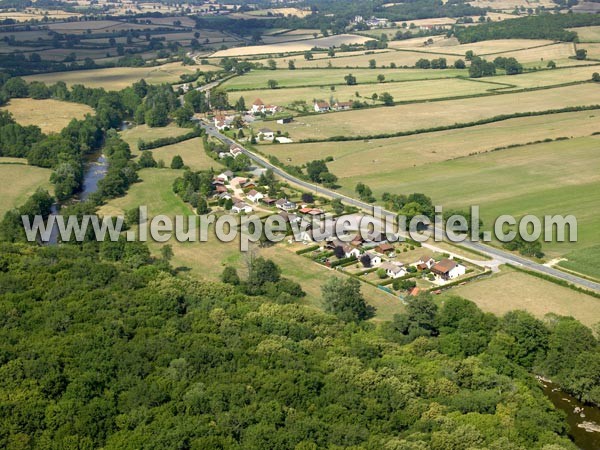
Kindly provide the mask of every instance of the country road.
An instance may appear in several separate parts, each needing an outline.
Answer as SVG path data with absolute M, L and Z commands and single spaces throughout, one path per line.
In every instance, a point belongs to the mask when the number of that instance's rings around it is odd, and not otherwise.
M 509 263 L 530 270 L 545 274 L 564 281 L 575 284 L 594 291 L 600 292 L 600 283 L 596 282 L 549 267 L 512 253 L 482 243 L 466 240 L 457 245 L 486 255 L 498 264 Z M 210 135 L 230 145 L 234 144 L 240 147 L 247 156 L 258 165 L 271 170 L 277 175 L 288 181 L 321 195 L 331 198 L 337 198 L 342 200 L 346 203 L 364 210 L 372 211 L 373 205 L 361 201 L 344 195 L 334 191 L 305 181 L 295 177 L 267 161 L 221 133 L 212 125 L 200 122 L 201 127 Z M 384 209 L 383 214 L 389 216 L 397 215 Z M 429 248 L 435 248 L 435 245 L 430 245 Z M 445 251 L 440 249 L 441 253 Z

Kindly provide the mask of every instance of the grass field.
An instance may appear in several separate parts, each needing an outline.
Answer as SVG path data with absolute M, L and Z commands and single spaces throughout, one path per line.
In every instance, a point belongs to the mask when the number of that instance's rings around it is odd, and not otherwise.
M 333 46 L 338 47 L 342 44 L 360 44 L 370 39 L 362 36 L 347 34 L 338 35 L 301 41 L 296 41 L 284 42 L 276 44 L 239 47 L 218 51 L 211 56 L 216 57 L 221 57 L 246 56 L 264 54 L 273 54 L 308 51 L 315 47 L 328 48 Z
M 73 118 L 78 119 L 82 119 L 87 114 L 93 114 L 94 112 L 92 108 L 86 105 L 49 99 L 41 100 L 15 98 L 10 100 L 9 104 L 1 108 L 10 111 L 17 122 L 22 125 L 37 125 L 45 133 L 58 132 L 68 125 Z
M 352 177 L 344 177 L 344 172 L 331 165 L 332 172 L 340 176 L 341 191 L 352 195 L 355 186 L 359 181 L 369 185 L 378 198 L 383 192 L 402 193 L 421 192 L 430 196 L 435 204 L 448 208 L 452 207 L 467 208 L 472 205 L 480 205 L 484 228 L 490 229 L 496 217 L 507 213 L 519 218 L 526 214 L 533 214 L 539 217 L 556 214 L 573 214 L 578 220 L 578 241 L 574 243 L 543 243 L 543 251 L 550 257 L 560 256 L 577 249 L 588 247 L 600 241 L 600 217 L 597 213 L 600 202 L 600 156 L 597 150 L 600 143 L 598 136 L 525 146 L 398 170 L 386 171 L 386 164 L 379 165 L 380 173 L 358 174 Z
M 458 295 L 474 302 L 483 310 L 499 315 L 518 309 L 525 310 L 540 318 L 549 313 L 574 317 L 589 327 L 600 322 L 600 300 L 588 295 L 580 293 L 533 276 L 515 271 L 509 268 L 503 268 L 502 272 L 491 277 L 451 289 L 446 295 Z
M 4 162 L 13 162 L 14 158 L 0 158 L 0 180 L 2 180 L 2 194 L 0 197 L 0 219 L 10 209 L 20 206 L 40 187 L 47 189 L 53 194 L 49 180 L 51 172 L 51 170 L 32 166 L 17 164 L 1 164 Z
M 588 43 L 586 44 L 580 44 L 579 43 L 578 48 L 583 48 L 587 50 L 587 58 L 598 60 L 600 59 L 600 43 Z M 595 71 L 599 71 L 597 67 L 595 67 Z
M 332 155 L 335 160 L 327 165 L 341 178 L 364 176 L 369 177 L 388 172 L 398 172 L 418 166 L 435 163 L 480 152 L 488 151 L 498 147 L 525 143 L 548 138 L 556 138 L 566 136 L 588 136 L 600 130 L 600 111 L 584 111 L 514 119 L 462 129 L 452 130 L 402 137 L 364 141 L 314 143 L 310 144 L 270 145 L 260 146 L 261 151 L 276 156 L 282 161 L 289 161 L 295 165 L 301 165 L 313 160 Z
M 133 155 L 139 154 L 138 144 L 139 138 L 147 142 L 148 142 L 167 137 L 176 137 L 190 132 L 192 130 L 185 128 L 181 128 L 173 124 L 171 124 L 165 127 L 156 127 L 152 128 L 145 125 L 140 125 L 129 128 L 120 133 L 123 140 L 129 144 Z
M 552 70 L 543 70 L 510 76 L 500 76 L 492 78 L 486 78 L 487 80 L 515 85 L 519 88 L 531 88 L 554 85 L 579 81 L 586 81 L 591 79 L 593 73 L 600 70 L 600 65 L 598 66 L 587 66 L 575 67 L 559 68 Z
M 600 280 L 600 245 L 595 245 L 593 246 L 579 249 L 565 255 L 566 260 L 559 262 L 558 266 L 583 274 L 590 276 L 596 279 Z
M 354 87 L 358 89 L 361 83 L 377 83 L 377 76 L 381 74 L 385 76 L 386 81 L 405 81 L 455 77 L 468 74 L 466 70 L 447 69 L 443 70 L 401 69 L 359 69 L 350 71 L 346 69 L 332 69 L 300 70 L 292 71 L 286 70 L 254 70 L 242 76 L 232 78 L 221 85 L 228 90 L 245 89 L 257 89 L 266 88 L 268 80 L 273 79 L 277 81 L 281 87 L 317 86 L 346 85 L 344 77 L 350 73 L 356 77 L 358 85 Z
M 335 136 L 365 136 L 383 133 L 392 133 L 396 131 L 406 131 L 460 123 L 470 122 L 503 114 L 537 111 L 598 103 L 600 86 L 591 83 L 587 84 L 557 88 L 538 91 L 426 103 L 404 105 L 371 109 L 351 111 L 301 117 L 290 124 L 276 126 L 282 131 L 290 133 L 290 137 L 295 140 L 310 138 L 325 138 Z M 254 127 L 259 128 L 265 124 L 256 121 Z
M 130 187 L 128 194 L 123 197 L 111 200 L 99 209 L 101 215 L 118 215 L 129 209 L 142 205 L 147 205 L 150 215 L 165 214 L 172 217 L 177 214 L 190 215 L 192 210 L 172 192 L 173 179 L 181 175 L 181 171 L 166 169 L 144 169 L 139 172 L 142 181 Z M 222 243 L 209 234 L 208 242 L 179 243 L 174 238 L 169 241 L 173 248 L 174 256 L 172 263 L 174 267 L 187 268 L 191 276 L 208 279 L 217 280 L 226 265 L 231 265 L 239 269 L 240 275 L 244 276 L 245 256 L 239 249 L 239 242 Z M 286 243 L 270 247 L 257 249 L 258 255 L 273 259 L 282 268 L 282 275 L 300 283 L 308 295 L 302 302 L 320 308 L 320 287 L 328 276 L 343 276 L 343 275 L 312 262 L 288 249 Z M 403 307 L 399 299 L 385 293 L 372 286 L 363 284 L 362 290 L 367 301 L 378 309 L 375 320 L 390 320 L 395 313 L 402 311 Z M 159 253 L 161 244 L 149 241 L 149 245 L 154 255 Z
M 189 166 L 192 170 L 205 170 L 212 167 L 216 170 L 221 170 L 224 166 L 208 156 L 204 150 L 201 138 L 196 138 L 175 144 L 162 147 L 152 150 L 153 155 L 156 161 L 162 159 L 169 168 L 172 158 L 176 155 L 181 156 L 185 165 Z
M 451 53 L 460 56 L 464 56 L 467 51 L 472 51 L 477 55 L 483 56 L 503 52 L 512 52 L 533 47 L 538 47 L 554 43 L 548 40 L 520 39 L 506 39 L 492 40 L 466 44 L 460 44 L 454 37 L 453 39 L 441 40 L 427 46 L 424 51 Z M 394 48 L 404 48 L 401 41 L 394 41 Z
M 569 30 L 574 31 L 578 34 L 580 42 L 600 42 L 600 26 L 591 26 L 587 27 L 570 28 Z
M 194 73 L 196 69 L 205 70 L 218 70 L 217 66 L 184 66 L 180 63 L 170 63 L 159 66 L 134 68 L 122 67 L 64 72 L 57 72 L 35 75 L 24 77 L 27 81 L 41 81 L 47 84 L 52 84 L 59 81 L 63 81 L 70 86 L 74 84 L 83 84 L 88 87 L 100 87 L 110 90 L 119 90 L 129 86 L 142 78 L 151 84 L 170 83 L 179 81 L 182 74 L 189 74 Z
M 410 101 L 472 95 L 482 93 L 492 89 L 497 89 L 499 85 L 471 81 L 463 79 L 440 79 L 436 80 L 416 81 L 392 83 L 365 84 L 355 86 L 337 85 L 334 91 L 330 90 L 330 86 L 320 87 L 273 89 L 255 90 L 247 92 L 231 92 L 230 96 L 234 98 L 238 95 L 243 95 L 251 101 L 255 98 L 259 98 L 267 103 L 283 106 L 288 105 L 294 101 L 305 100 L 311 109 L 313 100 L 320 99 L 328 101 L 335 100 L 344 101 L 355 100 L 366 101 L 370 104 L 379 103 L 370 99 L 373 93 L 379 95 L 385 92 L 390 93 L 396 101 Z M 357 92 L 360 97 L 355 97 Z

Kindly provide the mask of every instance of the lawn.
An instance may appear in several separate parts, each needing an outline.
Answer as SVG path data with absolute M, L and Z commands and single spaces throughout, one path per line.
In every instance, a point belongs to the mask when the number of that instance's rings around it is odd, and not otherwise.
M 333 92 L 329 86 L 318 87 L 274 89 L 267 89 L 230 93 L 231 98 L 241 95 L 250 101 L 258 97 L 266 103 L 282 106 L 288 105 L 295 101 L 306 101 L 312 110 L 312 104 L 315 99 L 322 99 L 330 102 L 356 100 L 365 101 L 370 104 L 378 102 L 371 100 L 373 94 L 379 95 L 385 92 L 390 93 L 396 101 L 409 101 L 473 95 L 485 92 L 491 89 L 497 89 L 499 85 L 471 81 L 464 79 L 439 79 L 437 80 L 398 82 L 371 84 L 366 84 L 355 86 L 336 86 Z
M 579 249 L 565 255 L 566 260 L 560 261 L 558 265 L 566 269 L 590 276 L 599 280 L 600 280 L 600 245 L 595 245 L 593 246 Z
M 350 73 L 355 76 L 358 84 L 355 88 L 360 89 L 360 83 L 376 83 L 378 74 L 384 75 L 386 81 L 406 81 L 439 78 L 448 78 L 467 75 L 467 71 L 454 69 L 438 70 L 408 69 L 361 69 L 349 71 L 345 69 L 309 69 L 292 71 L 282 68 L 282 70 L 254 70 L 242 76 L 234 77 L 221 85 L 228 90 L 251 89 L 262 89 L 268 87 L 267 82 L 272 79 L 277 81 L 280 87 L 319 86 L 342 85 L 346 84 L 344 77 Z
M 538 111 L 599 103 L 599 85 L 590 84 L 562 87 L 536 91 L 472 98 L 367 109 L 308 116 L 299 118 L 290 124 L 276 126 L 283 132 L 289 132 L 291 138 L 295 140 L 313 138 L 322 139 L 335 136 L 364 136 L 401 131 L 406 131 L 471 122 L 504 114 Z M 257 121 L 254 128 L 259 128 L 265 125 Z
M 171 83 L 179 81 L 182 74 L 193 74 L 197 69 L 204 70 L 218 70 L 217 66 L 183 66 L 181 63 L 176 62 L 154 67 L 141 67 L 137 68 L 123 67 L 109 68 L 63 72 L 57 72 L 34 75 L 23 77 L 28 81 L 41 81 L 47 84 L 52 84 L 63 80 L 67 85 L 71 86 L 75 84 L 83 84 L 88 87 L 97 88 L 101 87 L 110 90 L 119 90 L 129 86 L 143 78 L 150 84 Z
M 578 34 L 580 42 L 600 42 L 600 26 L 591 26 L 587 27 L 582 27 L 568 29 L 571 31 L 575 31 Z
M 0 219 L 10 209 L 20 206 L 40 187 L 47 189 L 53 194 L 49 180 L 51 172 L 51 170 L 22 164 L 14 164 L 14 158 L 0 158 L 0 180 L 2 180 L 3 189 L 0 198 Z
M 441 205 L 445 208 L 454 207 L 467 208 L 471 205 L 480 205 L 484 228 L 490 229 L 496 217 L 506 213 L 519 217 L 527 214 L 533 214 L 539 217 L 556 214 L 574 214 L 578 221 L 578 241 L 574 243 L 543 243 L 543 250 L 550 257 L 560 256 L 579 248 L 583 248 L 600 242 L 600 217 L 597 213 L 600 203 L 600 155 L 597 150 L 600 143 L 600 138 L 596 136 L 556 142 L 525 146 L 394 171 L 384 171 L 340 179 L 343 193 L 352 194 L 355 186 L 359 181 L 369 185 L 378 198 L 385 191 L 396 193 L 422 192 L 432 197 L 434 204 Z M 341 172 L 332 168 L 332 172 L 344 176 Z
M 50 99 L 41 100 L 37 100 L 26 98 L 14 98 L 5 106 L 1 108 L 10 112 L 18 123 L 22 125 L 37 125 L 45 133 L 58 132 L 65 128 L 72 119 L 83 119 L 86 114 L 93 114 L 94 112 L 92 108 L 86 105 Z
M 484 311 L 491 312 L 498 315 L 502 315 L 510 311 L 519 309 L 528 311 L 537 317 L 542 318 L 549 313 L 574 317 L 589 327 L 600 322 L 600 300 L 593 297 L 527 274 L 518 272 L 509 268 L 503 268 L 501 272 L 489 278 L 473 282 L 453 288 L 443 296 L 458 295 L 474 302 Z
M 333 173 L 342 178 L 364 176 L 369 177 L 390 172 L 397 172 L 418 166 L 439 162 L 476 153 L 488 151 L 498 147 L 526 143 L 534 141 L 565 136 L 588 136 L 600 130 L 600 110 L 556 114 L 513 119 L 466 128 L 394 138 L 341 142 L 331 142 L 279 145 L 264 145 L 259 147 L 262 152 L 275 155 L 282 161 L 287 161 L 295 165 L 301 165 L 307 162 L 329 156 L 336 160 L 328 164 Z

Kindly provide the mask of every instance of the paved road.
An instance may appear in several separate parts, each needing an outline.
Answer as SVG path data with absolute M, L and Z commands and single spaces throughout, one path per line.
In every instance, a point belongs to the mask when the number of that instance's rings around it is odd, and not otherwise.
M 465 240 L 460 246 L 482 253 L 488 256 L 498 263 L 509 263 L 524 268 L 545 274 L 596 291 L 600 292 L 600 284 L 535 262 L 528 259 L 482 243 Z M 292 176 L 255 154 L 221 133 L 212 125 L 201 123 L 201 125 L 206 131 L 210 135 L 221 140 L 229 145 L 235 144 L 239 146 L 249 158 L 259 165 L 265 168 L 270 169 L 276 174 L 290 182 L 321 195 L 332 198 L 338 198 L 342 200 L 347 204 L 357 207 L 364 210 L 372 210 L 373 206 L 369 204 L 317 185 L 312 184 Z M 383 210 L 383 214 L 389 216 L 396 216 L 393 212 Z

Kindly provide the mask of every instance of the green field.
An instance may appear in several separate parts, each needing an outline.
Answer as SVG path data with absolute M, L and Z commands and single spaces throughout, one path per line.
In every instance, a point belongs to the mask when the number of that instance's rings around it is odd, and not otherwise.
M 599 280 L 600 280 L 600 245 L 596 245 L 580 249 L 579 249 L 565 255 L 563 257 L 567 260 L 560 261 L 558 265 L 566 269 L 590 276 Z
M 217 161 L 209 157 L 204 150 L 201 138 L 196 138 L 185 141 L 175 144 L 153 149 L 152 153 L 156 161 L 163 160 L 168 168 L 170 166 L 172 158 L 176 155 L 181 156 L 185 165 L 189 166 L 191 170 L 206 170 L 212 167 L 216 170 L 221 170 L 224 166 Z
M 596 110 L 538 116 L 513 119 L 467 128 L 393 138 L 342 142 L 328 142 L 280 145 L 264 145 L 259 148 L 264 153 L 275 155 L 282 161 L 287 161 L 295 165 L 301 165 L 313 160 L 329 156 L 334 157 L 334 161 L 328 164 L 332 171 L 341 177 L 368 176 L 398 171 L 491 150 L 495 148 L 531 142 L 551 138 L 588 136 L 595 132 L 600 132 L 600 110 Z
M 379 173 L 344 177 L 343 172 L 332 168 L 332 172 L 340 176 L 341 191 L 352 196 L 356 183 L 362 182 L 370 186 L 378 198 L 383 192 L 402 193 L 421 192 L 431 196 L 435 204 L 448 208 L 455 207 L 467 208 L 472 205 L 479 205 L 485 228 L 490 229 L 494 219 L 503 213 L 519 217 L 529 213 L 539 217 L 556 214 L 574 214 L 578 221 L 578 243 L 544 243 L 543 248 L 549 257 L 559 256 L 574 250 L 592 245 L 600 241 L 600 217 L 597 213 L 600 202 L 600 155 L 597 150 L 600 143 L 599 137 L 586 137 L 571 140 L 520 147 L 398 170 L 387 171 L 383 164 Z
M 139 154 L 138 141 L 141 139 L 148 142 L 167 137 L 176 137 L 190 132 L 191 130 L 187 128 L 181 128 L 173 124 L 171 124 L 165 127 L 156 127 L 152 128 L 145 125 L 134 126 L 125 130 L 120 133 L 123 140 L 129 144 L 133 155 Z
M 385 76 L 386 81 L 400 81 L 419 80 L 437 78 L 449 78 L 468 74 L 466 70 L 448 69 L 440 70 L 404 69 L 361 69 L 349 71 L 345 69 L 309 70 L 284 70 L 254 70 L 242 76 L 236 77 L 221 84 L 225 89 L 230 90 L 267 88 L 267 82 L 271 79 L 276 80 L 280 87 L 316 86 L 345 85 L 344 77 L 350 73 L 356 77 L 358 84 L 365 83 L 377 83 L 377 76 L 381 74 Z
M 336 136 L 364 136 L 401 131 L 406 131 L 471 122 L 504 114 L 538 111 L 599 103 L 600 99 L 598 95 L 600 87 L 595 84 L 587 84 L 548 89 L 541 91 L 534 91 L 473 98 L 375 108 L 301 117 L 289 124 L 276 126 L 283 132 L 289 132 L 290 137 L 295 140 L 314 138 L 321 139 Z M 271 124 L 256 122 L 252 125 L 257 129 Z
M 3 186 L 0 198 L 0 219 L 10 209 L 20 206 L 40 187 L 48 189 L 51 194 L 54 194 L 49 181 L 51 170 L 22 164 L 14 164 L 14 158 L 0 158 L 0 178 Z
M 458 295 L 474 302 L 483 310 L 499 315 L 518 309 L 528 311 L 541 319 L 548 313 L 575 317 L 587 326 L 592 326 L 600 322 L 600 299 L 569 289 L 524 273 L 503 267 L 502 272 L 491 277 L 451 289 L 446 295 Z

